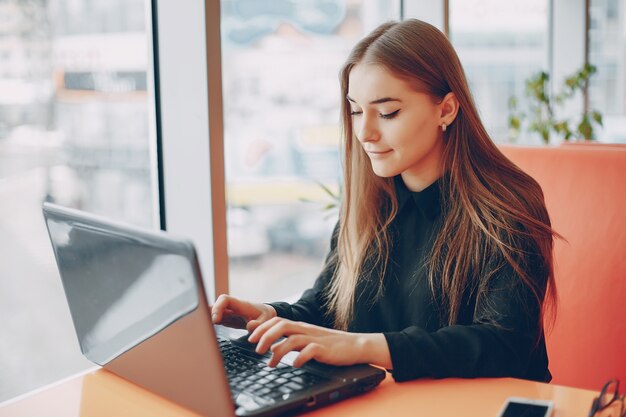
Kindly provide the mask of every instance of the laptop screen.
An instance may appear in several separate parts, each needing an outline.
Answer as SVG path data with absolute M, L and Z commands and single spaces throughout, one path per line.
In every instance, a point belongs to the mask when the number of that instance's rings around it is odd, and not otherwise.
M 142 238 L 140 233 L 132 236 L 110 225 L 91 220 L 83 221 L 66 218 L 61 213 L 47 212 L 46 217 L 47 224 L 76 331 L 82 351 L 87 358 L 98 364 L 103 365 L 150 337 L 196 308 L 198 303 L 193 260 L 179 250 L 175 252 L 152 234 Z

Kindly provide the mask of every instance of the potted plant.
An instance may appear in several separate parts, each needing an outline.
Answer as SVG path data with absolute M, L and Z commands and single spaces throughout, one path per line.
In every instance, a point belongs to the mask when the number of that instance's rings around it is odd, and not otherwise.
M 595 140 L 595 127 L 603 125 L 601 112 L 595 110 L 585 109 L 578 120 L 561 119 L 557 117 L 555 110 L 574 97 L 579 90 L 583 95 L 590 77 L 597 72 L 596 66 L 585 64 L 579 71 L 566 78 L 560 92 L 556 94 L 551 93 L 549 87 L 550 75 L 543 70 L 526 80 L 525 96 L 528 100 L 528 108 L 526 112 L 519 110 L 517 97 L 513 96 L 509 99 L 509 127 L 514 138 L 518 136 L 524 128 L 528 133 L 538 133 L 545 144 L 549 144 L 552 132 L 566 141 L 573 139 Z

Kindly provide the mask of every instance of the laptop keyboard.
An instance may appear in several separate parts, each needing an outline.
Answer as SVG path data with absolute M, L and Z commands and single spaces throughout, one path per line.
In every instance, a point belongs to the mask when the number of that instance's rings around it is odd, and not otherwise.
M 218 339 L 224 361 L 231 392 L 234 398 L 241 393 L 275 401 L 287 397 L 291 394 L 303 390 L 327 380 L 326 378 L 316 375 L 303 369 L 290 366 L 280 362 L 275 368 L 268 367 L 260 356 L 254 357 L 254 353 L 247 354 L 244 350 L 233 345 L 228 339 Z

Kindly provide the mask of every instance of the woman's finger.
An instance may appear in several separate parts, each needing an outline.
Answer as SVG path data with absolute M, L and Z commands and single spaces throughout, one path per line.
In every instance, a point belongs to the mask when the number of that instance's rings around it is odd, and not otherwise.
M 318 343 L 310 343 L 303 348 L 302 348 L 300 352 L 296 358 L 293 362 L 293 366 L 297 368 L 301 367 L 307 362 L 313 359 L 317 359 L 317 358 L 321 357 L 322 351 L 326 348 Z
M 259 326 L 260 322 L 256 320 L 250 320 L 246 325 L 246 330 L 249 332 L 247 333 L 251 333 Z
M 271 346 L 272 357 L 268 363 L 268 366 L 275 367 L 286 354 L 292 351 L 297 351 L 301 350 L 309 344 L 313 339 L 312 337 L 307 335 L 297 334 L 298 335 L 293 335 L 281 341 L 276 343 Z
M 272 319 L 257 328 L 253 334 L 257 334 L 257 338 L 253 340 L 258 340 L 256 350 L 257 353 L 264 354 L 274 342 L 283 336 L 288 336 L 295 333 L 300 333 L 300 331 L 296 330 L 297 324 L 289 320 L 281 319 L 276 320 Z M 261 336 L 259 331 L 263 327 Z
M 286 320 L 279 317 L 275 317 L 260 324 L 256 328 L 248 338 L 249 343 L 257 343 L 262 335 L 271 327 L 282 320 Z
M 247 322 L 246 328 L 249 333 L 253 333 L 263 322 L 264 324 L 264 318 L 262 317 L 258 318 L 260 319 L 255 320 L 251 320 Z
M 262 312 L 250 302 L 244 301 L 222 293 L 217 299 L 212 309 L 212 319 L 214 323 L 220 323 L 226 313 L 243 317 L 244 324 L 241 326 L 245 328 L 245 323 L 251 319 L 256 319 L 260 316 Z
M 265 331 L 265 333 L 260 337 L 256 351 L 259 353 L 264 353 L 280 338 L 284 336 L 288 338 L 292 338 L 296 335 L 300 335 L 315 336 L 315 330 L 312 326 L 305 323 L 286 320 L 282 320 L 277 322 L 277 323 Z
M 220 323 L 225 310 L 230 309 L 229 306 L 232 297 L 222 293 L 211 307 L 211 313 L 212 319 L 214 323 Z
M 261 325 L 254 331 L 255 338 L 251 340 L 258 340 L 257 345 L 256 352 L 263 355 L 279 338 L 285 336 L 287 337 L 296 334 L 309 334 L 310 327 L 316 327 L 300 322 L 295 322 L 284 319 L 272 319 Z

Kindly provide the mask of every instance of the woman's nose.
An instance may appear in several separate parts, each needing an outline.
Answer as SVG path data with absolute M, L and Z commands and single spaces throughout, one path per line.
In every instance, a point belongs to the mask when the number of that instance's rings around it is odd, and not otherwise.
M 355 130 L 357 138 L 361 143 L 375 141 L 379 139 L 379 133 L 374 123 L 362 116 L 362 120 L 357 124 L 355 122 Z

